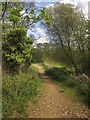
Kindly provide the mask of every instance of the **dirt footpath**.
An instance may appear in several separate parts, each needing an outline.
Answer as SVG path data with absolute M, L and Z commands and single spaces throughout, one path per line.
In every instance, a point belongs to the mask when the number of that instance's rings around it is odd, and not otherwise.
M 27 110 L 27 118 L 88 118 L 88 108 L 86 107 L 82 104 L 78 102 L 74 99 L 73 99 L 66 95 L 64 91 L 60 90 L 60 86 L 57 85 L 53 80 L 49 79 L 49 77 L 44 75 L 44 71 L 42 67 L 38 64 L 33 65 L 37 68 L 38 68 L 39 72 L 39 76 L 43 79 L 44 83 L 43 81 L 43 86 L 41 94 L 40 93 L 39 98 L 37 102 L 35 103 L 29 103 Z

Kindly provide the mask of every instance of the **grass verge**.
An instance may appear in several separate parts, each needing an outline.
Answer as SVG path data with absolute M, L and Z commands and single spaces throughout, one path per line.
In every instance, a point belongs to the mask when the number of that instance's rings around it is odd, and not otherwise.
M 39 93 L 42 82 L 42 80 L 38 77 L 38 73 L 36 69 L 35 69 L 32 65 L 28 71 L 24 73 L 22 72 L 17 75 L 8 75 L 4 74 L 3 76 L 2 89 L 2 117 L 5 118 L 12 116 L 14 111 L 18 112 L 16 113 L 24 114 L 26 110 L 28 102 L 31 100 Z
M 64 66 L 62 67 L 54 67 L 47 69 L 46 69 L 45 73 L 46 71 L 46 75 L 51 76 L 53 79 L 54 80 L 58 82 L 66 92 L 68 94 L 75 98 L 76 98 L 85 104 L 89 107 L 90 107 L 90 92 L 89 94 L 90 88 L 90 80 L 85 78 L 84 76 L 83 79 L 80 79 L 80 77 L 75 76 L 75 74 L 73 70 L 73 69 L 68 68 Z

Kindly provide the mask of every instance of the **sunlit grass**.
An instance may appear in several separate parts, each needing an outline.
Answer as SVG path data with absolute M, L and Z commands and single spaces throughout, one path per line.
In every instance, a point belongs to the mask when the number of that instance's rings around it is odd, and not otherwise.
M 32 101 L 35 96 L 39 93 L 41 86 L 42 80 L 38 77 L 37 73 L 38 75 L 37 69 L 32 66 L 31 66 L 29 70 L 26 72 L 25 73 L 21 72 L 17 75 L 5 75 L 4 73 L 3 77 L 3 81 L 2 94 L 3 95 L 2 102 L 3 107 L 2 111 L 3 117 L 5 117 L 12 116 L 14 111 L 18 112 L 16 113 L 24 114 L 27 107 L 27 103 L 31 100 Z

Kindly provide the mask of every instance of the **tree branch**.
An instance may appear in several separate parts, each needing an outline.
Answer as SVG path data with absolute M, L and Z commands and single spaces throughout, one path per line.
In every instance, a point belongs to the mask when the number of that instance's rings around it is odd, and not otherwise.
M 7 2 L 5 2 L 4 12 L 2 14 L 2 19 L 4 17 L 7 7 Z

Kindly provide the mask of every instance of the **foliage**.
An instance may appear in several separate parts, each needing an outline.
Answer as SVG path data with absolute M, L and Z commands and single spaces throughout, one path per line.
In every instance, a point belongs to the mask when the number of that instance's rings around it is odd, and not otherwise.
M 36 18 L 35 13 L 35 9 L 34 11 L 35 7 L 35 4 L 32 2 L 27 2 L 29 3 L 25 2 L 2 2 L 2 15 L 1 19 L 3 20 L 2 24 L 3 28 L 6 24 L 9 24 L 13 25 L 9 28 L 12 29 L 16 27 L 24 27 L 26 28 L 33 24 L 35 21 L 35 16 Z M 8 20 L 10 22 L 5 22 Z M 6 27 L 5 29 L 7 29 Z
M 47 16 L 46 11 L 45 13 L 45 8 L 43 8 L 43 7 L 37 10 L 37 9 L 34 3 L 32 2 L 27 3 L 25 2 L 15 2 L 17 3 L 10 2 L 2 2 L 2 17 L 1 15 L 0 20 L 2 20 L 2 26 L 3 44 L 3 65 L 5 69 L 7 72 L 17 72 L 18 69 L 19 71 L 19 67 L 20 65 L 20 70 L 22 70 L 22 66 L 28 68 L 31 62 L 32 58 L 32 48 L 33 50 L 32 43 L 33 43 L 31 38 L 27 38 L 27 30 L 28 28 L 32 30 L 32 27 L 33 29 L 35 23 L 43 19 L 43 17 L 46 21 L 48 19 Z M 36 14 L 37 12 L 38 10 L 38 14 Z
M 62 46 L 64 56 L 66 56 L 66 58 L 72 65 L 75 69 L 77 74 L 85 73 L 88 74 L 87 66 L 88 66 L 87 62 L 88 58 L 88 45 L 87 34 L 86 30 L 88 29 L 87 25 L 87 21 L 84 16 L 83 12 L 75 6 L 70 4 L 66 4 L 60 3 L 61 4 L 57 4 L 53 7 L 47 8 L 47 12 L 50 16 L 51 21 L 51 25 L 52 26 L 48 27 L 47 26 L 48 34 L 53 42 L 56 43 L 60 43 L 61 48 Z M 58 48 L 57 46 L 57 56 L 59 55 Z M 63 57 L 61 53 L 60 55 L 61 59 Z M 58 57 L 57 59 L 59 59 Z
M 66 79 L 70 76 L 71 72 L 73 75 L 74 73 L 72 70 L 68 69 L 66 68 L 68 67 L 62 67 L 60 68 L 54 67 L 46 70 L 46 74 L 50 75 L 51 76 L 55 79 L 60 80 L 58 81 L 68 80 Z
M 30 63 L 31 63 L 32 55 L 32 39 L 27 37 L 26 34 L 26 29 L 16 28 L 13 30 L 12 30 L 3 37 L 3 56 L 5 60 L 6 60 L 9 67 L 14 68 L 15 68 L 16 65 L 20 65 L 20 64 L 24 66 L 24 65 L 26 61 Z
M 36 48 L 34 48 L 33 57 L 32 55 L 33 59 L 32 61 L 35 63 L 40 62 L 42 62 L 43 54 L 41 50 L 42 49 Z
M 59 42 L 53 43 L 55 42 L 48 42 L 50 43 L 45 43 L 41 44 L 41 48 L 40 49 L 43 54 L 43 59 L 42 57 L 43 61 L 46 61 L 46 58 L 48 62 L 50 59 L 50 64 L 52 60 L 54 64 L 55 63 L 65 64 L 71 66 L 69 59 L 67 57 L 64 52 L 63 48 L 62 48 L 60 43 Z
M 11 116 L 12 116 L 13 112 L 15 111 L 21 114 L 25 113 L 26 107 L 27 107 L 27 103 L 35 96 L 37 95 L 40 89 L 41 83 L 41 79 L 39 79 L 37 75 L 37 71 L 31 66 L 29 70 L 28 69 L 27 73 L 22 73 L 22 72 L 17 75 L 3 75 L 2 91 L 2 96 L 3 94 L 2 101 L 3 108 L 2 110 L 4 119 L 5 118 Z
M 48 65 L 43 62 L 42 61 L 41 65 L 45 71 L 48 67 Z

